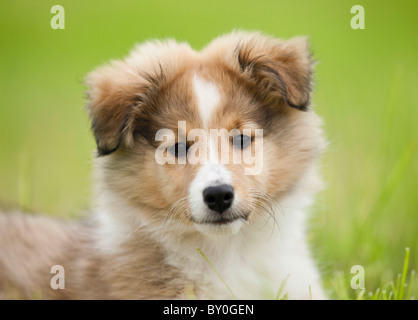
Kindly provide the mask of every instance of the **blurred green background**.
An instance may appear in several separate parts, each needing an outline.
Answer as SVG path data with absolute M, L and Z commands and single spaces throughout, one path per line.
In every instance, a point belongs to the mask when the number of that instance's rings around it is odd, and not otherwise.
M 282 38 L 304 35 L 310 36 L 314 56 L 318 61 L 313 99 L 316 112 L 323 117 L 330 146 L 322 162 L 322 170 L 328 187 L 318 196 L 311 225 L 310 238 L 327 287 L 334 298 L 354 298 L 357 293 L 349 287 L 351 265 L 361 265 L 365 268 L 367 292 L 382 289 L 402 271 L 404 248 L 411 247 L 410 269 L 418 267 L 418 58 L 418 1 L 355 0 L 227 1 L 144 1 L 123 0 L 113 1 L 60 0 L 48 1 L 1 0 L 0 5 L 0 200 L 1 206 L 18 206 L 55 216 L 77 217 L 89 208 L 91 197 L 91 174 L 94 143 L 84 107 L 85 103 L 83 80 L 87 72 L 110 59 L 124 57 L 136 43 L 149 39 L 173 37 L 189 43 L 198 50 L 213 38 L 235 28 L 261 31 Z M 361 4 L 365 9 L 365 30 L 354 30 L 350 28 L 351 6 Z M 65 7 L 65 30 L 52 30 L 50 8 L 57 3 Z M 416 282 L 412 294 L 418 297 L 418 282 L 411 280 L 409 285 Z

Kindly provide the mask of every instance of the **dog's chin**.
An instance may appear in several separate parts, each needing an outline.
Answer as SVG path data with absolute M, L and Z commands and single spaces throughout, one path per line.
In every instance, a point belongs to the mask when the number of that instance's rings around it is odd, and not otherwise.
M 232 235 L 238 233 L 245 224 L 246 222 L 244 218 L 241 217 L 232 219 L 225 220 L 219 220 L 212 222 L 203 222 L 195 223 L 198 230 L 206 235 Z

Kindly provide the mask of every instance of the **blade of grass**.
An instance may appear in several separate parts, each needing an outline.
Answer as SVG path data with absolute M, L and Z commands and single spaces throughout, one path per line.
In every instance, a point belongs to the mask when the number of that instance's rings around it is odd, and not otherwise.
M 277 293 L 275 301 L 276 300 L 280 300 L 280 296 L 287 282 L 290 275 L 290 273 L 281 283 L 279 287 L 279 289 Z M 284 297 L 287 295 L 282 296 Z
M 412 270 L 410 274 L 409 285 L 406 296 L 406 299 L 411 299 L 413 285 L 415 280 L 415 270 Z
M 360 290 L 356 297 L 356 300 L 364 300 L 364 296 L 366 292 L 366 290 Z
M 374 204 L 364 218 L 362 226 L 360 230 L 360 234 L 363 233 L 366 226 L 366 221 L 374 218 L 377 214 L 381 214 L 387 206 L 394 193 L 398 187 L 407 170 L 411 163 L 417 147 L 417 144 L 411 141 L 404 149 L 393 166 L 391 170 L 385 183 L 384 184 L 378 197 Z
M 341 300 L 348 300 L 350 299 L 347 288 L 344 273 L 340 271 L 336 273 L 334 278 L 332 279 L 331 284 L 333 286 L 335 294 L 336 294 L 336 299 Z
M 382 124 L 382 132 L 385 132 L 385 139 L 382 139 L 380 144 L 379 153 L 383 156 L 387 155 L 391 150 L 392 142 L 394 138 L 394 134 L 393 134 L 396 116 L 396 112 L 399 110 L 398 107 L 399 96 L 401 95 L 401 72 L 398 67 L 391 72 L 389 80 L 389 84 L 388 88 L 386 92 L 386 97 L 384 107 L 384 112 Z
M 205 259 L 215 272 L 219 278 L 225 286 L 235 301 L 236 300 L 238 299 L 236 297 L 229 286 L 223 278 L 222 276 L 211 262 L 201 250 L 200 248 L 197 248 L 197 250 L 203 257 Z
M 410 253 L 410 248 L 406 247 L 408 248 L 405 248 L 405 256 L 403 268 L 402 276 L 400 284 L 399 295 L 398 299 L 401 300 L 403 300 L 404 296 L 404 291 L 406 283 L 407 274 L 408 270 Z
M 380 295 L 380 288 L 378 288 L 372 298 L 372 300 L 378 300 Z
M 398 299 L 399 295 L 401 282 L 401 275 L 399 274 L 398 273 L 396 281 L 396 285 L 393 291 L 394 291 L 394 300 L 400 300 Z

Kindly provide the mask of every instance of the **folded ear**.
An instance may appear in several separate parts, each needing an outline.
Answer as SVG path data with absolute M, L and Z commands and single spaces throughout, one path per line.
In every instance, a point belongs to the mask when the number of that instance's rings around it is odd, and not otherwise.
M 110 64 L 95 70 L 88 75 L 86 82 L 89 88 L 88 95 L 88 103 L 87 107 L 90 115 L 92 129 L 96 140 L 99 156 L 107 155 L 117 150 L 122 143 L 132 141 L 132 134 L 130 116 L 135 106 L 141 102 L 141 95 L 144 83 L 140 76 L 132 74 L 121 61 L 115 61 Z
M 91 118 L 92 128 L 97 144 L 99 156 L 107 155 L 115 151 L 122 145 L 132 146 L 134 141 L 134 132 L 141 133 L 141 128 L 136 128 L 137 120 L 145 116 L 146 109 L 152 105 L 153 99 L 157 96 L 160 89 L 166 82 L 173 78 L 180 67 L 180 57 L 187 61 L 188 57 L 193 54 L 193 50 L 186 43 L 178 43 L 172 39 L 163 41 L 152 41 L 139 45 L 131 51 L 130 55 L 122 60 L 113 61 L 109 64 L 95 70 L 88 75 L 86 81 L 88 88 L 88 103 L 87 107 Z
M 241 73 L 251 80 L 258 89 L 263 98 L 268 100 L 280 98 L 291 107 L 304 111 L 308 110 L 310 102 L 311 82 L 313 66 L 307 38 L 296 37 L 287 41 L 282 41 L 256 33 L 243 35 L 236 46 L 236 58 Z

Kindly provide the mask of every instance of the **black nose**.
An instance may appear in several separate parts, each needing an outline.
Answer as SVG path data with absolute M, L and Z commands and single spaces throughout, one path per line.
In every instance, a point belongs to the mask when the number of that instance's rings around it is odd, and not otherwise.
M 203 192 L 204 201 L 209 208 L 219 213 L 223 212 L 230 207 L 233 201 L 234 197 L 234 191 L 231 185 L 221 185 L 219 186 L 207 187 Z

